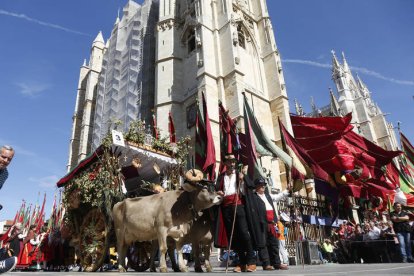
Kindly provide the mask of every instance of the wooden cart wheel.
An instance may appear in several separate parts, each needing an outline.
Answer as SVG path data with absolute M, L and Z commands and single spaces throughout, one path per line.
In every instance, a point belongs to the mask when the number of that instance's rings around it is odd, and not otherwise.
M 150 266 L 151 251 L 152 247 L 151 246 L 151 242 L 136 242 L 128 248 L 127 254 L 128 262 L 128 266 L 136 271 L 141 272 L 146 271 Z
M 104 214 L 99 209 L 95 208 L 89 211 L 83 219 L 82 224 L 80 228 L 80 252 L 81 264 L 85 272 L 94 272 L 100 268 L 103 264 L 108 249 L 109 243 L 109 232 L 110 230 L 108 225 Z

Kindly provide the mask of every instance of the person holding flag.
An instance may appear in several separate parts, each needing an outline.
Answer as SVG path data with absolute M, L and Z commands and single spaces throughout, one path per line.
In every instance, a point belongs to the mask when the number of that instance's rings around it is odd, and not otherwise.
M 216 231 L 217 233 L 221 233 L 227 237 L 223 238 L 216 235 L 215 240 L 216 238 L 215 244 L 221 244 L 229 249 L 233 249 L 237 254 L 239 256 L 240 264 L 235 267 L 233 271 L 238 273 L 243 272 L 252 272 L 256 271 L 256 261 L 253 243 L 252 234 L 249 228 L 248 223 L 249 209 L 245 207 L 245 195 L 247 191 L 244 181 L 244 174 L 236 168 L 237 160 L 232 153 L 224 155 L 224 162 L 227 170 L 217 178 L 216 187 L 217 194 L 223 196 L 224 199 L 220 207 L 220 209 L 222 216 L 222 221 L 226 231 Z M 228 244 L 220 243 L 219 239 L 228 241 Z M 220 222 L 220 216 L 218 220 Z

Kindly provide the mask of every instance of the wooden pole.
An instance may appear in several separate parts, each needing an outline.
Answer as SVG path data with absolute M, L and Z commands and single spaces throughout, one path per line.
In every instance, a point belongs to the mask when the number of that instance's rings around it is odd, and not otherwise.
M 285 173 L 287 182 L 287 186 L 290 190 L 292 193 L 294 212 L 295 210 L 295 215 L 297 218 L 296 211 L 296 201 L 295 196 L 293 193 L 293 185 L 291 175 L 291 171 L 289 167 L 288 167 L 286 163 L 284 163 L 285 167 Z M 287 149 L 286 142 L 282 133 L 280 125 L 279 127 L 281 136 L 283 150 L 288 153 Z M 303 244 L 301 240 L 299 241 L 301 250 L 300 254 L 300 258 L 304 269 L 304 263 L 303 248 Z M 298 222 L 296 222 L 297 228 L 295 231 L 298 237 L 300 236 L 300 226 Z M 297 231 L 299 231 L 299 236 L 297 232 Z M 280 124 L 281 120 L 279 120 Z M 298 242 L 297 239 L 296 242 Z
M 242 183 L 240 183 L 238 176 L 239 171 L 237 169 L 236 171 L 236 181 L 239 182 L 237 186 L 236 195 L 236 204 L 234 207 L 234 213 L 230 238 L 228 242 L 228 247 L 227 251 L 228 255 L 227 257 L 225 273 L 227 274 L 228 270 L 229 263 L 230 257 L 230 253 L 232 241 L 233 236 L 234 232 L 235 223 L 237 211 L 237 202 L 239 198 L 240 190 L 240 185 L 244 184 L 244 182 Z

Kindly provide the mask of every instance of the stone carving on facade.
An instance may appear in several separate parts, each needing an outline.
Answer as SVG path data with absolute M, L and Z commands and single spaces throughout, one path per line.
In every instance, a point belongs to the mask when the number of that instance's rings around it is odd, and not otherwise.
M 160 21 L 157 25 L 157 29 L 158 31 L 162 31 L 169 30 L 175 27 L 176 28 L 180 25 L 176 23 L 174 19 L 166 19 L 168 20 Z
M 232 35 L 233 37 L 233 45 L 235 46 L 239 43 L 238 36 L 238 32 L 236 31 L 234 31 Z
M 243 15 L 244 21 L 249 28 L 253 30 L 254 28 L 253 21 L 250 17 L 245 14 Z
M 239 10 L 234 10 L 234 11 L 231 15 L 231 23 L 233 26 L 237 26 L 239 23 L 243 21 L 243 15 L 241 11 Z

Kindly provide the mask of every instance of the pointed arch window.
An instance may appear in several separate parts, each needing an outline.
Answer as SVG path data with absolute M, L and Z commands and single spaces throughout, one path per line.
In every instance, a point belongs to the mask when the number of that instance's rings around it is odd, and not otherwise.
M 196 47 L 195 31 L 196 30 L 192 29 L 188 31 L 187 37 L 187 41 L 188 53 L 190 53 L 194 51 Z
M 246 47 L 246 42 L 245 33 L 243 29 L 243 27 L 240 23 L 237 28 L 238 37 L 238 41 L 240 46 L 241 47 L 245 49 Z

